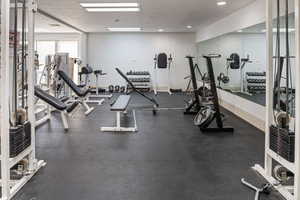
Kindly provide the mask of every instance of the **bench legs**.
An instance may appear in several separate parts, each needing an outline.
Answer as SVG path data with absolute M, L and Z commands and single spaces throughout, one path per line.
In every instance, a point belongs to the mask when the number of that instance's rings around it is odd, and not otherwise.
M 100 131 L 101 130 L 103 132 L 134 132 L 138 131 L 137 125 L 136 121 L 135 110 L 132 110 L 134 121 L 134 127 L 121 127 L 121 113 L 119 110 L 116 114 L 116 127 L 101 127 Z M 125 110 L 124 114 L 126 112 Z
M 85 115 L 87 116 L 88 115 L 93 111 L 94 111 L 95 108 L 94 107 L 90 107 L 85 101 L 82 101 L 81 103 L 86 110 Z
M 61 117 L 65 131 L 67 131 L 69 128 L 68 120 L 68 116 L 67 112 L 63 111 L 61 111 Z
M 103 104 L 105 100 L 104 99 L 96 100 L 91 100 L 88 96 L 87 100 L 84 101 L 87 103 L 95 104 L 102 105 Z
M 47 115 L 42 118 L 38 120 L 36 120 L 35 125 L 35 127 L 37 127 L 49 121 L 50 121 L 51 117 L 48 113 Z

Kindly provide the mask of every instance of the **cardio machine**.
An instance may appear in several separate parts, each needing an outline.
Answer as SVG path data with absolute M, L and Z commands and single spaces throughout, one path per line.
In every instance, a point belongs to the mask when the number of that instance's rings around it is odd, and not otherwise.
M 212 93 L 213 99 L 212 98 L 213 104 L 211 105 L 207 105 L 202 107 L 196 116 L 194 122 L 199 126 L 201 131 L 204 132 L 234 132 L 234 128 L 230 127 L 224 127 L 223 121 L 224 115 L 220 112 L 220 108 L 218 95 L 216 85 L 213 67 L 212 63 L 212 59 L 218 58 L 222 57 L 220 56 L 222 55 L 210 54 L 202 57 L 206 60 L 207 66 L 208 75 L 210 80 L 210 89 Z M 215 128 L 209 127 L 214 120 L 216 120 L 216 123 L 217 127 Z
M 194 57 L 190 56 L 186 56 L 189 62 L 190 76 L 187 76 L 191 79 L 190 80 L 188 84 L 188 88 L 192 85 L 193 96 L 191 100 L 188 101 L 184 111 L 185 116 L 186 115 L 194 115 L 198 113 L 202 106 L 204 100 L 208 100 L 211 95 L 211 93 L 209 89 L 205 86 L 208 81 L 205 73 L 203 76 L 197 64 L 195 64 L 195 66 L 193 61 Z M 196 75 L 196 69 L 199 74 L 201 78 L 203 84 L 199 89 L 198 87 Z

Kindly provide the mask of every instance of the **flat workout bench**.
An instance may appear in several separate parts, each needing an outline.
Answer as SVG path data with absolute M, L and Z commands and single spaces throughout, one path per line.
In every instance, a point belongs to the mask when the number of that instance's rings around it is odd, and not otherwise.
M 136 111 L 132 110 L 134 121 L 134 127 L 121 127 L 121 119 L 120 121 L 121 115 L 121 111 L 123 114 L 127 114 L 127 108 L 130 101 L 131 97 L 130 95 L 120 95 L 117 100 L 113 103 L 110 110 L 116 112 L 117 124 L 116 127 L 101 127 L 101 131 L 106 132 L 135 132 L 138 130 L 135 116 L 135 112 Z

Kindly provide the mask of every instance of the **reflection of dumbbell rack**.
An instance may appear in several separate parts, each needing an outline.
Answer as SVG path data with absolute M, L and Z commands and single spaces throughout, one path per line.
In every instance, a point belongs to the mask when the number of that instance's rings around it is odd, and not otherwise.
M 135 87 L 141 91 L 143 91 L 147 92 L 151 90 L 151 76 L 149 72 L 147 71 L 130 71 L 126 73 L 126 74 L 128 78 L 133 84 Z M 131 89 L 130 85 L 127 85 L 127 90 L 129 90 Z
M 264 93 L 266 89 L 266 72 L 247 72 L 246 75 L 246 80 L 245 78 L 247 92 L 251 94 L 260 93 Z

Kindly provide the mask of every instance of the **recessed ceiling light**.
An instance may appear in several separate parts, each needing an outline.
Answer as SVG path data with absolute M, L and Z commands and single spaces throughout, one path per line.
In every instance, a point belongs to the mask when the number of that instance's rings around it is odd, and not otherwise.
M 139 12 L 140 10 L 140 8 L 87 8 L 85 9 L 89 12 Z
M 142 30 L 142 28 L 106 28 L 110 31 L 115 32 L 138 32 Z
M 81 6 L 85 8 L 106 8 L 119 7 L 117 8 L 124 7 L 139 7 L 139 4 L 137 3 L 80 3 Z
M 188 29 L 192 29 L 194 27 L 192 25 L 188 25 L 187 27 Z
M 164 29 L 158 29 L 158 32 L 164 32 Z
M 225 1 L 221 1 L 217 2 L 218 7 L 219 6 L 223 6 L 227 4 L 227 2 Z
M 236 32 L 241 33 L 243 32 L 243 30 L 239 30 Z

